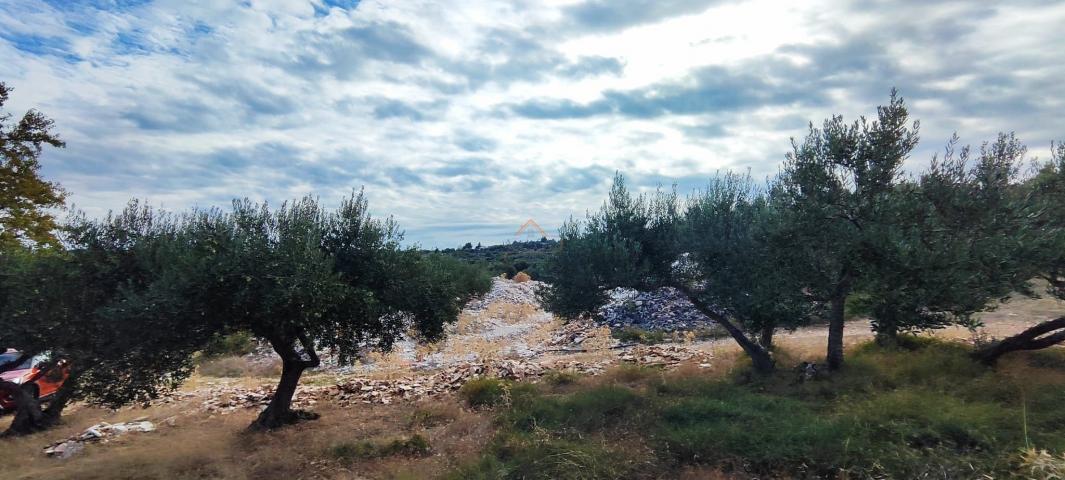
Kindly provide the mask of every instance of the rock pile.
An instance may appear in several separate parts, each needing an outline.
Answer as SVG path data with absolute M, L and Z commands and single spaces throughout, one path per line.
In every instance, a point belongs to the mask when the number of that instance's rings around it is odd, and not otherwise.
M 652 292 L 641 292 L 629 289 L 618 288 L 609 292 L 611 300 L 597 311 L 597 319 L 604 324 L 614 328 L 633 326 L 648 330 L 659 330 L 668 332 L 690 330 L 712 327 L 715 323 L 697 310 L 681 293 L 669 286 Z
M 619 354 L 619 360 L 640 365 L 663 366 L 671 367 L 690 360 L 697 361 L 701 367 L 709 367 L 712 357 L 709 353 L 677 346 L 656 345 L 639 346 L 628 349 Z
M 65 459 L 77 454 L 84 449 L 85 444 L 92 442 L 105 443 L 118 436 L 133 432 L 150 432 L 156 429 L 154 424 L 144 419 L 140 419 L 131 422 L 112 424 L 104 422 L 89 427 L 79 435 L 55 442 L 44 449 L 44 453 L 51 457 Z
M 474 300 L 466 305 L 465 311 L 471 313 L 477 313 L 486 309 L 490 304 L 497 303 L 526 304 L 539 306 L 536 292 L 543 283 L 531 280 L 520 283 L 501 278 L 495 276 L 492 280 L 492 288 L 482 298 Z

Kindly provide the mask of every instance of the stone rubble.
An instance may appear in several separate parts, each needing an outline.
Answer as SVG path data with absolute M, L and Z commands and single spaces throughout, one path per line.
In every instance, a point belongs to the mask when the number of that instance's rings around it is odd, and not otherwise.
M 670 287 L 665 287 L 652 292 L 643 292 L 630 289 L 619 288 L 609 291 L 610 301 L 599 309 L 596 316 L 597 321 L 616 329 L 632 326 L 648 330 L 659 330 L 669 332 L 713 327 L 715 323 L 696 309 L 683 294 Z
M 679 346 L 667 345 L 651 345 L 647 346 L 637 346 L 619 354 L 619 359 L 625 362 L 651 366 L 664 366 L 671 367 L 693 359 L 703 366 L 709 366 L 709 362 L 713 358 L 712 354 Z
M 541 309 L 535 293 L 541 284 L 533 280 L 522 284 L 495 277 L 491 291 L 483 298 L 469 303 L 464 313 L 475 316 L 472 329 L 452 333 L 449 341 L 463 342 L 472 339 L 499 345 L 498 352 L 486 358 L 467 352 L 435 352 L 414 359 L 415 343 L 396 345 L 402 353 L 409 350 L 409 374 L 385 380 L 366 377 L 373 364 L 343 368 L 335 365 L 316 371 L 337 374 L 333 385 L 299 385 L 293 400 L 293 409 L 309 409 L 321 401 L 344 406 L 386 404 L 451 394 L 472 378 L 483 377 L 533 381 L 552 371 L 565 371 L 596 376 L 617 363 L 671 367 L 687 361 L 708 367 L 712 355 L 683 346 L 667 345 L 622 346 L 610 336 L 608 328 L 591 319 L 577 320 L 562 324 L 536 343 L 530 341 L 528 335 L 535 329 L 551 324 L 556 319 Z M 273 394 L 273 386 L 247 387 L 222 382 L 211 382 L 196 391 L 174 392 L 153 403 L 198 402 L 198 407 L 187 414 L 225 415 L 239 411 L 265 408 Z M 605 308 L 606 316 L 618 322 L 647 325 L 645 321 L 629 318 L 637 314 L 617 306 L 624 302 L 635 302 L 639 308 L 661 315 L 677 312 L 669 327 L 679 329 L 711 321 L 694 319 L 673 291 L 652 295 L 642 293 L 615 291 L 613 302 Z M 488 306 L 500 303 L 519 305 L 531 305 L 536 308 L 518 319 L 494 318 Z M 570 354 L 589 352 L 607 353 L 594 361 L 564 358 Z M 259 356 L 270 356 L 273 352 L 260 352 Z
M 486 310 L 489 305 L 496 303 L 506 303 L 519 305 L 524 304 L 540 306 L 535 292 L 542 286 L 542 282 L 531 280 L 519 283 L 494 276 L 492 280 L 492 287 L 482 298 L 471 301 L 466 306 L 464 311 L 470 313 L 478 313 Z
M 50 457 L 62 459 L 68 458 L 82 451 L 87 443 L 105 443 L 119 436 L 132 432 L 151 432 L 156 430 L 155 424 L 145 419 L 139 419 L 131 422 L 113 424 L 105 422 L 101 422 L 86 429 L 79 435 L 55 442 L 44 449 L 44 453 Z

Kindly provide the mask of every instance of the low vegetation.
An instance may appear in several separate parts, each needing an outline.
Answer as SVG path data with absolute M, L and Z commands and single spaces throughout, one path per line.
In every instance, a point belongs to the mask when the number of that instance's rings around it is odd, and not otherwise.
M 887 348 L 870 343 L 857 348 L 845 369 L 826 378 L 801 382 L 793 372 L 780 371 L 769 377 L 749 377 L 741 369 L 724 378 L 672 374 L 656 371 L 622 375 L 628 382 L 586 380 L 577 391 L 556 394 L 549 388 L 512 393 L 509 404 L 496 415 L 501 430 L 483 457 L 453 473 L 452 478 L 656 478 L 693 467 L 745 475 L 874 478 L 974 478 L 986 475 L 1003 478 L 1027 468 L 1056 469 L 1054 455 L 1031 452 L 1065 450 L 1065 413 L 1059 407 L 1065 399 L 1065 369 L 1045 366 L 1048 358 L 1065 359 L 1065 352 L 1058 350 L 1018 358 L 999 369 L 991 369 L 970 359 L 968 347 L 951 343 L 903 338 L 900 346 Z
M 558 241 L 544 238 L 538 241 L 517 241 L 500 245 L 486 246 L 467 244 L 460 248 L 447 248 L 436 252 L 476 265 L 489 271 L 494 276 L 502 274 L 507 278 L 511 278 L 519 272 L 524 272 L 535 280 L 542 280 L 545 271 L 544 264 L 553 253 Z

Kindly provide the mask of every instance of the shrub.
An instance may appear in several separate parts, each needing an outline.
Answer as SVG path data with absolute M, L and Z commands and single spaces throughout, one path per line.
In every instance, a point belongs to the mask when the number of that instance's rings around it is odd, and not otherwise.
M 531 277 L 526 273 L 524 271 L 520 271 L 513 276 L 512 280 L 517 283 L 524 283 L 530 281 Z
M 572 372 L 558 370 L 553 370 L 542 376 L 542 381 L 547 384 L 553 386 L 562 386 L 575 384 L 580 377 L 576 374 Z
M 578 436 L 582 433 L 594 432 L 610 427 L 629 424 L 636 420 L 640 409 L 644 404 L 643 399 L 631 389 L 620 386 L 603 386 L 561 397 L 537 395 L 516 403 L 503 419 L 505 423 L 523 431 L 531 431 L 537 428 L 546 428 L 564 434 L 574 434 Z
M 622 343 L 639 343 L 648 345 L 662 343 L 667 340 L 664 332 L 652 330 L 648 330 L 633 326 L 627 326 L 612 332 L 612 336 Z
M 503 380 L 492 378 L 476 378 L 469 381 L 459 389 L 459 395 L 464 399 L 468 406 L 475 408 L 491 407 L 504 403 L 509 395 L 509 384 Z

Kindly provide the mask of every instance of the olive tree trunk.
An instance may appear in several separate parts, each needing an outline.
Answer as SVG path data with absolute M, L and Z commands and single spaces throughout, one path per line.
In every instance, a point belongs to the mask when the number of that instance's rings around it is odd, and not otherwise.
M 837 370 L 841 368 L 844 362 L 844 346 L 843 341 L 845 317 L 845 306 L 846 296 L 837 295 L 832 298 L 830 302 L 830 306 L 826 360 L 829 370 Z
M 700 299 L 689 287 L 682 285 L 673 285 L 680 291 L 685 294 L 689 301 L 702 313 L 722 326 L 739 345 L 751 359 L 754 370 L 758 373 L 763 374 L 771 373 L 775 367 L 775 362 L 768 349 L 751 340 L 741 329 L 724 316 L 715 311 L 710 305 Z M 767 335 L 763 329 L 762 334 L 763 338 Z
M 63 409 L 68 405 L 76 390 L 77 382 L 77 373 L 72 371 L 60 388 L 52 398 L 46 407 L 42 409 L 42 405 L 35 389 L 29 388 L 25 385 L 20 386 L 9 382 L 0 382 L 0 389 L 8 393 L 15 400 L 16 406 L 15 416 L 9 427 L 2 435 L 7 436 L 27 435 L 49 429 L 59 423 Z
M 304 360 L 294 347 L 294 340 L 281 338 L 269 338 L 271 345 L 282 359 L 282 373 L 277 387 L 268 405 L 248 428 L 253 431 L 272 430 L 304 420 L 318 418 L 315 414 L 309 412 L 293 410 L 291 407 L 293 398 L 303 371 L 309 368 L 317 367 L 321 363 L 312 343 L 305 335 L 300 334 L 299 339 L 305 353 L 309 356 L 310 360 Z
M 14 401 L 15 407 L 15 415 L 8 429 L 3 432 L 2 436 L 18 436 L 31 434 L 49 428 L 38 399 L 32 390 L 12 382 L 2 381 L 0 385 L 0 391 L 2 391 Z
M 1036 350 L 1046 348 L 1060 343 L 1065 342 L 1065 316 L 1056 319 L 1041 323 L 1014 335 L 973 352 L 973 357 L 983 363 L 989 365 L 994 364 L 1002 355 L 1019 350 Z

